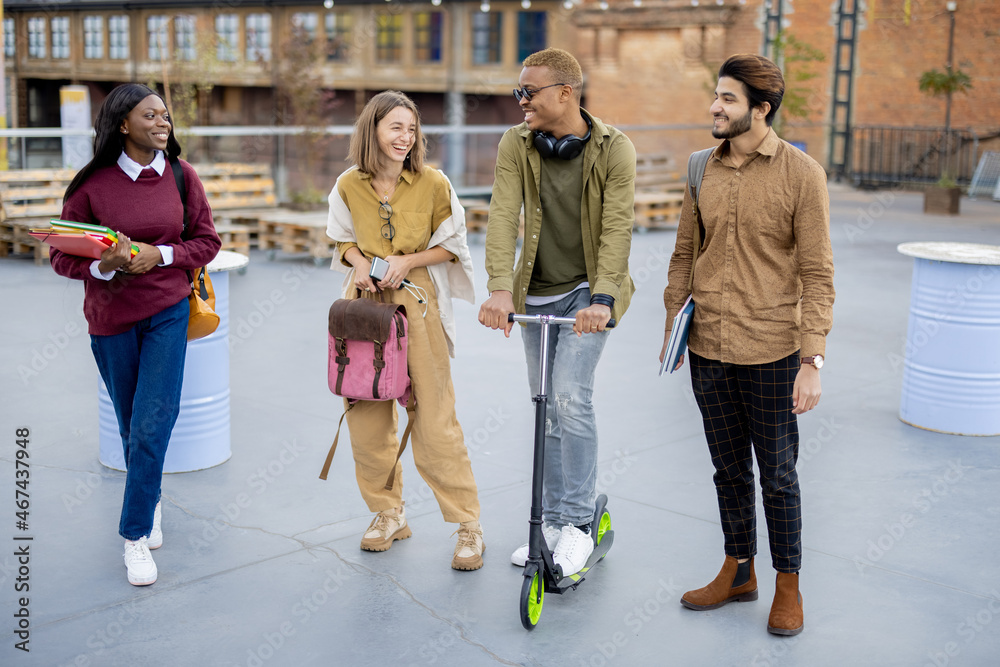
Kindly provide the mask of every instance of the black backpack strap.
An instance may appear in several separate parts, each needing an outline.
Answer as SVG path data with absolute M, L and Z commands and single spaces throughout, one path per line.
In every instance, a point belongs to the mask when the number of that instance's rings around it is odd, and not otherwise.
M 176 185 L 178 191 L 180 195 L 183 208 L 183 225 L 182 238 L 189 228 L 189 219 L 186 201 L 186 184 L 183 169 L 177 157 L 170 157 L 169 161 Z
M 177 157 L 169 157 L 169 162 L 181 200 L 183 209 L 183 217 L 182 240 L 189 227 L 189 219 L 186 201 L 186 184 L 182 166 L 181 166 Z M 199 291 L 203 299 L 207 299 L 207 291 L 204 285 L 204 269 L 202 269 L 201 286 Z M 189 281 L 193 284 L 195 279 L 190 270 L 188 270 Z

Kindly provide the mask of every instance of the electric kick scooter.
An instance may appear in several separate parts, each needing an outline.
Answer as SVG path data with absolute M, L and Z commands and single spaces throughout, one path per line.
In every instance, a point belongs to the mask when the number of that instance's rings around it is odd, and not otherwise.
M 530 630 L 534 628 L 540 617 L 545 593 L 560 594 L 569 589 L 575 589 L 584 581 L 584 577 L 596 563 L 603 559 L 613 544 L 614 533 L 611 529 L 611 517 L 607 508 L 607 495 L 601 494 L 597 497 L 590 533 L 595 545 L 594 550 L 583 568 L 577 573 L 564 576 L 561 567 L 555 564 L 542 534 L 543 514 L 543 476 L 547 395 L 547 390 L 549 327 L 553 325 L 574 324 L 576 318 L 547 315 L 530 315 L 510 314 L 507 321 L 541 326 L 539 394 L 532 399 L 535 404 L 534 448 L 532 482 L 532 495 L 529 524 L 529 553 L 525 564 L 520 597 L 520 619 L 524 628 Z M 611 329 L 614 325 L 613 318 L 606 326 Z

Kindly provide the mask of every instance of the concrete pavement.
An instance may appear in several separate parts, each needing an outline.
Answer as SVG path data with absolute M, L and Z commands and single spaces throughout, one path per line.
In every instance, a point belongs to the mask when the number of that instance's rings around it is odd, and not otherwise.
M 527 537 L 532 416 L 520 341 L 480 327 L 476 305 L 456 301 L 459 337 L 453 368 L 459 410 L 480 491 L 487 549 L 483 570 L 460 573 L 449 568 L 455 538 L 406 452 L 404 459 L 405 496 L 413 537 L 380 554 L 359 551 L 358 542 L 371 517 L 359 496 L 345 436 L 327 482 L 317 477 L 342 409 L 326 387 L 326 311 L 339 292 L 340 276 L 298 257 L 269 260 L 255 250 L 247 274 L 231 276 L 231 321 L 254 322 L 231 348 L 232 460 L 214 468 L 164 477 L 163 547 L 154 553 L 160 578 L 152 587 L 134 588 L 126 582 L 117 528 L 124 476 L 98 463 L 97 374 L 81 309 L 82 287 L 26 260 L 0 260 L 0 292 L 6 315 L 1 323 L 0 487 L 6 512 L 0 526 L 0 663 L 7 665 L 283 666 L 288 665 L 500 665 L 593 666 L 724 665 L 893 666 L 994 665 L 1000 652 L 1000 437 L 955 437 L 909 427 L 898 419 L 912 261 L 894 250 L 903 241 L 965 241 L 1000 245 L 1000 203 L 964 200 L 959 218 L 924 216 L 919 193 L 863 193 L 831 183 L 837 297 L 820 407 L 800 419 L 805 548 L 802 577 L 806 630 L 794 639 L 770 636 L 765 629 L 774 585 L 760 507 L 759 600 L 698 613 L 680 607 L 680 594 L 709 582 L 722 563 L 722 541 L 709 458 L 686 370 L 669 377 L 656 376 L 663 324 L 662 293 L 674 232 L 635 234 L 630 265 L 639 290 L 620 328 L 611 337 L 599 370 L 596 395 L 601 443 L 599 489 L 609 495 L 616 544 L 579 590 L 546 598 L 539 626 L 527 633 L 517 619 L 521 572 L 509 564 L 509 553 Z M 30 428 L 30 531 L 15 530 L 16 428 Z M 31 535 L 27 592 L 19 589 L 15 536 Z M 471 238 L 479 302 L 486 298 L 482 237 Z M 30 653 L 16 649 L 19 614 L 27 620 Z

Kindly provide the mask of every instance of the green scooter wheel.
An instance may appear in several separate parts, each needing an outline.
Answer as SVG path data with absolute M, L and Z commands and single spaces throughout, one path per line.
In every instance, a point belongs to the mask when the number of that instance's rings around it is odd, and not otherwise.
M 600 545 L 601 542 L 604 536 L 611 528 L 611 520 L 610 513 L 604 508 L 599 520 L 596 533 L 596 545 Z M 599 559 L 598 563 L 605 558 L 606 554 Z
M 520 616 L 523 627 L 528 630 L 533 629 L 540 619 L 544 597 L 544 585 L 540 571 L 536 570 L 531 576 L 525 575 L 520 593 Z
M 596 540 L 596 545 L 600 544 L 604 535 L 611 527 L 611 520 L 610 513 L 605 509 L 600 518 L 597 529 Z

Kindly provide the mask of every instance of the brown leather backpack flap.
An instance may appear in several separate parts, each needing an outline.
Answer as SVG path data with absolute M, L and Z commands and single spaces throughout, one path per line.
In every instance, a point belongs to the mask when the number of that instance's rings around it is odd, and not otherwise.
M 405 319 L 405 306 L 398 304 L 385 304 L 366 298 L 339 299 L 333 303 L 330 309 L 328 323 L 329 332 L 333 337 L 354 340 L 375 340 L 385 344 L 389 336 L 393 318 L 398 311 Z

